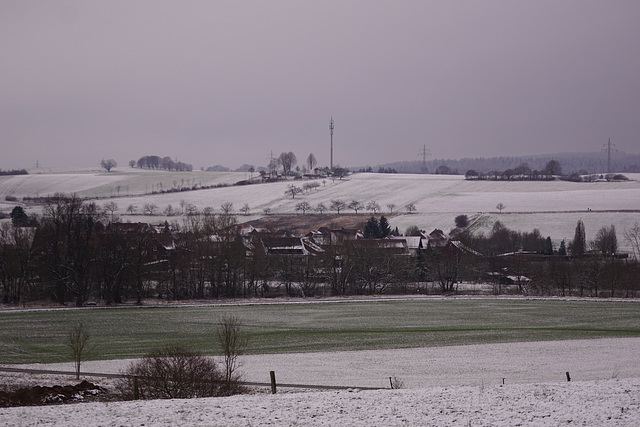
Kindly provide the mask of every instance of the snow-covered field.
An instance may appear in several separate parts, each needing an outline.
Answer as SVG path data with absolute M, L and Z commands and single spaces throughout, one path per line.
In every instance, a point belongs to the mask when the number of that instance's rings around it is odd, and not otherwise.
M 640 174 L 626 174 L 631 181 L 617 182 L 576 183 L 562 181 L 540 182 L 510 182 L 468 181 L 462 176 L 386 174 L 355 174 L 343 180 L 318 179 L 318 188 L 292 198 L 284 194 L 289 185 L 302 186 L 309 181 L 290 181 L 244 186 L 237 186 L 151 195 L 146 193 L 197 184 L 202 185 L 229 184 L 248 178 L 246 173 L 189 172 L 185 173 L 119 168 L 114 172 L 57 170 L 10 177 L 0 177 L 0 209 L 8 213 L 15 204 L 4 200 L 6 196 L 45 196 L 56 192 L 75 193 L 83 197 L 110 197 L 98 200 L 98 205 L 113 201 L 119 206 L 115 215 L 124 221 L 144 221 L 157 222 L 180 220 L 176 216 L 166 217 L 161 214 L 170 205 L 175 210 L 188 203 L 201 210 L 208 207 L 219 213 L 222 203 L 232 203 L 236 214 L 245 203 L 250 207 L 250 215 L 239 215 L 239 221 L 254 219 L 268 209 L 273 213 L 296 213 L 296 204 L 306 200 L 313 208 L 322 202 L 328 207 L 332 200 L 359 201 L 365 205 L 372 201 L 377 202 L 386 215 L 393 208 L 393 212 L 402 214 L 391 218 L 390 223 L 401 231 L 413 225 L 426 230 L 437 228 L 447 231 L 454 227 L 454 217 L 460 214 L 480 217 L 476 230 L 488 232 L 497 219 L 512 229 L 527 231 L 538 228 L 543 236 L 550 236 L 557 245 L 561 239 L 571 239 L 578 219 L 584 220 L 588 240 L 592 239 L 601 227 L 615 225 L 618 232 L 618 241 L 622 250 L 628 250 L 621 233 L 640 220 Z M 155 204 L 157 208 L 155 216 L 143 216 L 144 204 Z M 416 213 L 407 214 L 404 206 L 415 203 Z M 128 215 L 127 208 L 131 205 L 136 206 L 136 215 Z M 506 207 L 500 215 L 496 208 L 502 202 Z M 364 221 L 372 212 L 360 210 Z M 28 212 L 37 212 L 39 208 L 26 207 Z
M 266 355 L 244 357 L 242 369 L 247 380 L 266 382 L 269 370 L 275 370 L 279 382 L 386 387 L 390 375 L 405 382 L 405 390 L 357 390 L 267 394 L 263 393 L 225 398 L 137 402 L 94 403 L 41 407 L 0 409 L 0 420 L 6 425 L 191 425 L 251 426 L 260 425 L 350 425 L 357 426 L 380 425 L 500 425 L 504 426 L 523 425 L 539 426 L 564 425 L 638 425 L 640 421 L 640 365 L 637 360 L 640 349 L 640 338 L 497 344 L 394 350 Z M 119 371 L 124 361 L 87 362 L 85 370 Z M 53 368 L 69 368 L 69 365 L 47 365 Z M 566 382 L 566 371 L 572 376 L 572 382 Z
M 615 380 L 577 382 L 550 384 L 490 386 L 469 387 L 465 386 L 440 387 L 415 390 L 343 391 L 266 395 L 247 395 L 224 398 L 207 398 L 163 401 L 73 404 L 56 406 L 0 409 L 0 421 L 9 426 L 45 425 L 84 426 L 381 426 L 605 426 L 637 426 L 640 421 L 639 395 L 640 379 L 619 379 Z
M 30 170 L 28 175 L 0 176 L 0 195 L 12 195 L 20 198 L 25 197 L 45 197 L 60 193 L 70 194 L 75 193 L 81 197 L 109 197 L 150 193 L 154 191 L 167 190 L 178 188 L 197 186 L 210 186 L 218 184 L 232 184 L 238 181 L 248 178 L 248 174 L 235 172 L 217 172 L 213 173 L 200 171 L 186 172 L 171 172 L 141 169 L 119 168 L 111 172 L 93 169 L 36 169 Z

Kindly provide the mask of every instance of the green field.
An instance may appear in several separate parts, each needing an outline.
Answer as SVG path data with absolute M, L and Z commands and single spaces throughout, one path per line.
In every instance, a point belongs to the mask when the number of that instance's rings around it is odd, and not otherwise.
M 397 348 L 507 342 L 626 337 L 640 337 L 640 303 L 596 300 L 591 301 L 470 299 L 439 300 L 319 303 L 192 307 L 134 308 L 102 308 L 0 312 L 0 364 L 48 363 L 70 361 L 69 352 L 64 344 L 67 333 L 78 322 L 84 322 L 91 334 L 91 344 L 95 347 L 89 359 L 110 359 L 138 357 L 152 349 L 167 344 L 178 344 L 210 354 L 218 352 L 213 333 L 222 315 L 233 314 L 240 318 L 250 339 L 248 354 Z

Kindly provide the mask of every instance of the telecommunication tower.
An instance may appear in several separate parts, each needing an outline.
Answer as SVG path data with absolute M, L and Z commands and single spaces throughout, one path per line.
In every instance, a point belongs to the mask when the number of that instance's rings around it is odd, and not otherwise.
M 333 117 L 331 117 L 330 122 L 330 128 L 329 126 L 330 132 L 330 170 L 333 171 L 333 140 L 334 126 L 334 122 Z

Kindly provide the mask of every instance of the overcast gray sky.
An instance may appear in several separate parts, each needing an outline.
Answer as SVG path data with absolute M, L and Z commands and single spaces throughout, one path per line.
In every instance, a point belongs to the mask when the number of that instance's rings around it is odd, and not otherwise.
M 322 166 L 329 164 L 329 119 L 335 117 L 334 163 L 346 166 L 377 165 L 388 161 L 415 160 L 424 144 L 435 158 L 484 157 L 576 151 L 599 151 L 610 137 L 620 151 L 640 152 L 640 2 L 636 0 L 380 1 L 368 0 L 270 1 L 16 1 L 0 0 L 0 168 L 31 168 L 38 160 L 41 166 L 96 166 L 101 158 L 115 158 L 123 168 L 129 160 L 150 154 L 175 157 L 197 168 L 220 164 L 235 168 L 244 163 L 266 165 L 269 154 L 293 151 L 301 165 L 312 151 Z

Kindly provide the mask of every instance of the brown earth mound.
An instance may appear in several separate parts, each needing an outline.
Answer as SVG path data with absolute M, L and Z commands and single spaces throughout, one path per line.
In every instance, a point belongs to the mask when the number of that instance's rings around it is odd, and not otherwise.
M 23 388 L 10 392 L 0 391 L 0 407 L 41 405 L 78 402 L 78 401 L 97 400 L 98 397 L 106 393 L 104 389 L 89 382 L 84 381 L 74 386 L 73 385 L 46 387 L 38 386 L 27 388 Z
M 246 222 L 257 228 L 266 228 L 273 231 L 282 230 L 288 231 L 295 235 L 301 235 L 320 228 L 325 227 L 332 229 L 351 228 L 363 227 L 366 222 L 371 216 L 375 216 L 378 220 L 381 215 L 386 216 L 388 220 L 398 214 L 374 214 L 369 213 L 353 214 L 309 214 L 273 214 L 264 216 L 259 219 Z

